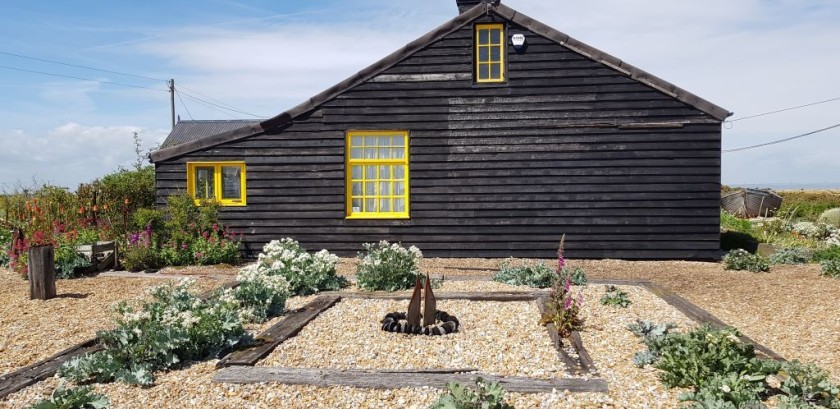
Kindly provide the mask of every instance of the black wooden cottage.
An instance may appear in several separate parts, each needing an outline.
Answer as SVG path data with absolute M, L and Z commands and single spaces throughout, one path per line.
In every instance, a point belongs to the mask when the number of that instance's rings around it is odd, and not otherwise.
M 438 28 L 295 108 L 263 121 L 180 121 L 162 147 L 150 156 L 156 167 L 158 204 L 164 204 L 166 195 L 186 191 L 198 198 L 215 198 L 224 205 L 221 218 L 234 229 L 245 233 L 244 244 L 251 255 L 269 240 L 292 236 L 310 249 L 324 248 L 345 255 L 359 251 L 361 243 L 385 239 L 419 246 L 428 257 L 554 257 L 561 234 L 567 236 L 567 256 L 578 258 L 667 259 L 712 259 L 718 255 L 721 123 L 730 112 L 497 2 L 457 1 L 461 14 Z

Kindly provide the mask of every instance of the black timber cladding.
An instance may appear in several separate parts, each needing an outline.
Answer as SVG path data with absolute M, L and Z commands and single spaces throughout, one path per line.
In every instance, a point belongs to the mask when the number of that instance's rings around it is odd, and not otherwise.
M 525 33 L 529 47 L 522 54 L 508 47 L 508 82 L 503 86 L 476 86 L 472 80 L 472 24 L 462 27 L 375 76 L 319 105 L 317 110 L 292 119 L 281 128 L 219 144 L 175 158 L 157 161 L 159 204 L 167 194 L 186 189 L 185 162 L 205 160 L 245 160 L 248 168 L 248 207 L 223 209 L 223 221 L 245 234 L 247 248 L 254 253 L 268 240 L 291 236 L 312 250 L 323 248 L 349 255 L 361 249 L 360 243 L 385 239 L 418 245 L 427 256 L 526 257 L 554 257 L 560 236 L 567 233 L 567 256 L 582 258 L 658 259 L 663 258 L 709 259 L 717 256 L 719 231 L 720 119 L 611 67 L 607 66 L 514 23 L 508 23 L 508 34 Z M 401 221 L 345 220 L 344 137 L 347 129 L 404 129 L 410 131 L 411 220 Z M 479 21 L 501 20 L 493 14 Z

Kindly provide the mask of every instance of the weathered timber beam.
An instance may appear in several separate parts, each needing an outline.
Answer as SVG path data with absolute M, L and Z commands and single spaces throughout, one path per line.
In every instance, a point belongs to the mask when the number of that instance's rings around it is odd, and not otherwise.
M 416 372 L 416 370 L 401 371 L 351 370 L 304 368 L 258 367 L 236 366 L 221 369 L 213 379 L 214 382 L 242 384 L 270 382 L 300 385 L 311 385 L 320 387 L 339 386 L 346 386 L 362 388 L 387 389 L 421 387 L 433 387 L 443 389 L 451 381 L 467 384 L 472 383 L 479 377 L 491 382 L 499 382 L 507 391 L 523 393 L 550 393 L 554 390 L 572 392 L 608 392 L 607 383 L 602 379 L 562 378 L 540 379 L 521 377 L 507 377 L 476 373 L 436 373 L 431 370 L 424 372 Z

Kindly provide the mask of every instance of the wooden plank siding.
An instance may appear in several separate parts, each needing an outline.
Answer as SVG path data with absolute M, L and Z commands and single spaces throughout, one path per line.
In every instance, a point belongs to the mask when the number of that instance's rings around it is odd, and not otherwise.
M 568 258 L 678 259 L 712 259 L 718 256 L 721 121 L 699 110 L 510 22 L 507 34 L 525 33 L 528 46 L 524 53 L 507 46 L 507 83 L 476 86 L 472 79 L 472 24 L 465 26 L 369 80 L 326 102 L 314 113 L 281 129 L 156 163 L 158 204 L 163 206 L 166 195 L 186 190 L 186 161 L 245 160 L 247 167 L 247 207 L 223 208 L 221 219 L 233 229 L 244 233 L 245 248 L 253 256 L 268 240 L 291 236 L 313 251 L 324 248 L 342 255 L 356 254 L 362 243 L 384 239 L 416 245 L 430 257 L 554 257 L 560 237 L 565 233 Z M 410 134 L 410 220 L 345 220 L 345 131 L 352 130 L 408 130 Z

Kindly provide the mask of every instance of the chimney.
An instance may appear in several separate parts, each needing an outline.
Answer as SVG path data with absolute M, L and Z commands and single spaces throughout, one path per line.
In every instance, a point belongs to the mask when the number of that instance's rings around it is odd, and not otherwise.
M 477 5 L 483 2 L 483 0 L 456 0 L 457 5 L 459 10 L 459 14 L 461 14 L 471 9 Z

